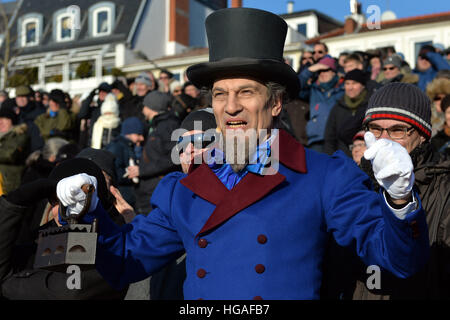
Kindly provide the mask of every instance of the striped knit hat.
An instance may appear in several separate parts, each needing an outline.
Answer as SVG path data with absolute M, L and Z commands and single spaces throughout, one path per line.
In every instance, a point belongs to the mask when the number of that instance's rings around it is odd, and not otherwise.
M 363 122 L 363 126 L 366 126 L 369 122 L 380 119 L 390 119 L 402 121 L 411 124 L 420 133 L 428 139 L 431 137 L 432 128 L 431 121 L 431 102 L 425 93 L 422 92 L 417 86 L 410 84 L 397 82 L 388 84 L 379 89 L 373 94 L 369 100 L 368 105 Z

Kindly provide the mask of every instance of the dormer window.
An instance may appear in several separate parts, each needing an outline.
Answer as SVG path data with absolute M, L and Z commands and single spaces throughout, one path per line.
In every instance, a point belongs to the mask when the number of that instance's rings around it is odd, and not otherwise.
M 73 18 L 74 18 L 72 14 L 68 13 L 66 13 L 58 16 L 56 20 L 57 25 L 56 28 L 56 37 L 57 41 L 69 41 L 74 39 L 74 30 L 72 27 Z
M 106 35 L 110 34 L 111 30 L 111 25 L 110 12 L 112 12 L 108 9 L 99 9 L 95 11 L 94 12 L 94 33 L 93 31 L 94 36 L 99 36 Z
M 105 36 L 111 34 L 113 29 L 115 17 L 115 4 L 111 2 L 105 2 L 101 2 L 94 5 L 89 8 L 89 28 L 91 36 L 96 37 Z
M 32 13 L 24 16 L 19 19 L 18 26 L 19 45 L 23 47 L 30 46 L 34 46 L 39 44 L 40 39 L 42 32 L 42 15 L 36 13 Z

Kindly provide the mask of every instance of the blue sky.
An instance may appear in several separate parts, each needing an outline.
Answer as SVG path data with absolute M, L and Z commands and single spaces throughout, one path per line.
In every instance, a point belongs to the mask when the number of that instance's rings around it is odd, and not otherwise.
M 376 5 L 380 7 L 382 13 L 389 8 L 392 11 L 400 18 L 450 11 L 450 0 L 359 0 L 362 4 L 362 9 L 364 13 L 369 5 Z M 350 13 L 349 0 L 320 0 L 316 1 L 300 0 L 294 0 L 294 12 L 303 10 L 314 9 L 330 16 L 342 22 L 345 20 L 345 16 Z M 243 0 L 243 7 L 251 7 L 266 10 L 278 14 L 286 13 L 287 0 Z

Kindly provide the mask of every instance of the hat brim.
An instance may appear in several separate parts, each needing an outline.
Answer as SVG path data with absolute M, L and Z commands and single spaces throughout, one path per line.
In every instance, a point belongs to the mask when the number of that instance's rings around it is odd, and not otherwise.
M 187 74 L 190 81 L 199 88 L 206 87 L 212 87 L 214 82 L 220 79 L 236 77 L 251 77 L 260 80 L 264 82 L 271 81 L 278 83 L 285 86 L 290 97 L 293 98 L 297 97 L 300 90 L 300 83 L 297 75 L 291 67 L 285 63 L 277 60 L 263 59 L 239 58 L 228 58 L 220 61 L 196 64 L 187 69 Z

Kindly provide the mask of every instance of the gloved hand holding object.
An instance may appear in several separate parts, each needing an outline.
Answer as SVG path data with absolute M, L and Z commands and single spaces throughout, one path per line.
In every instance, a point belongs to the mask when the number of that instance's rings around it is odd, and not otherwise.
M 59 181 L 57 185 L 57 196 L 63 206 L 67 207 L 67 216 L 74 215 L 79 215 L 83 210 L 86 204 L 87 199 L 88 195 L 83 191 L 82 187 L 86 185 L 92 185 L 95 189 L 92 195 L 91 202 L 89 208 L 87 212 L 94 211 L 98 203 L 99 199 L 97 195 L 97 179 L 93 176 L 88 175 L 84 173 L 75 175 L 65 178 Z

